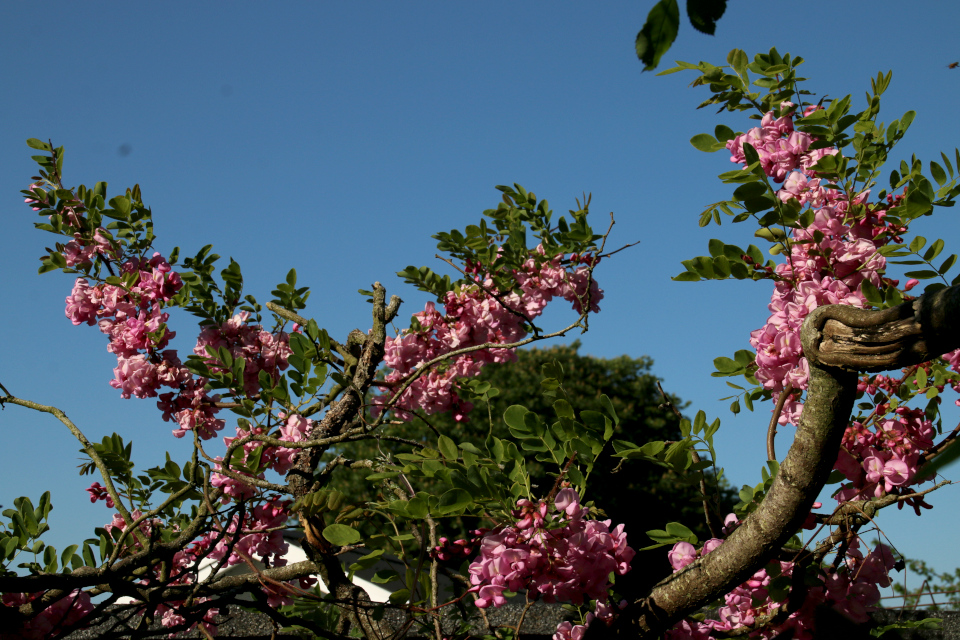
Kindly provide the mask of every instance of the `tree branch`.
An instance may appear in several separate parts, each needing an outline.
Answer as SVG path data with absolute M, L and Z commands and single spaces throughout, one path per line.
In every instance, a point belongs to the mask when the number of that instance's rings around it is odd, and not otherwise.
M 804 521 L 834 464 L 856 395 L 858 371 L 880 371 L 920 363 L 960 347 L 960 286 L 953 286 L 893 308 L 875 311 L 833 305 L 816 308 L 806 319 L 800 336 L 811 369 L 807 397 L 794 442 L 762 503 L 720 547 L 658 583 L 648 596 L 630 604 L 611 627 L 594 624 L 589 628 L 587 638 L 653 638 L 690 613 L 737 586 L 772 559 Z

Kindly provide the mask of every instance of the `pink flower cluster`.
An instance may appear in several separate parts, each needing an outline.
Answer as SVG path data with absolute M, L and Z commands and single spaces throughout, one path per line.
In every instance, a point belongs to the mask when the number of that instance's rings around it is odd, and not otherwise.
M 279 378 L 279 372 L 287 368 L 287 358 L 292 353 L 288 345 L 288 337 L 286 333 L 275 336 L 258 325 L 248 324 L 249 312 L 243 311 L 219 326 L 208 325 L 201 331 L 193 353 L 206 359 L 206 363 L 214 370 L 223 371 L 223 365 L 217 357 L 212 357 L 207 350 L 208 346 L 216 352 L 221 348 L 226 348 L 234 360 L 245 360 L 244 391 L 249 396 L 256 395 L 260 391 L 259 372 L 264 371 L 274 379 Z
M 445 294 L 442 314 L 433 302 L 427 303 L 424 311 L 413 315 L 419 324 L 419 329 L 409 329 L 386 341 L 384 363 L 393 370 L 385 378 L 384 383 L 390 387 L 400 382 L 426 362 L 455 350 L 488 343 L 504 344 L 519 341 L 526 336 L 524 323 L 538 317 L 553 298 L 562 297 L 580 311 L 589 291 L 590 311 L 597 312 L 604 293 L 590 276 L 589 267 L 596 258 L 575 256 L 566 267 L 562 255 L 547 260 L 541 245 L 514 275 L 521 292 L 492 296 L 493 281 L 478 274 L 474 285 L 462 286 Z M 514 361 L 517 357 L 512 349 L 491 348 L 462 355 L 418 377 L 395 404 L 402 416 L 416 409 L 432 414 L 452 410 L 458 420 L 463 420 L 472 409 L 472 404 L 459 398 L 457 378 L 477 377 L 485 363 Z M 382 405 L 392 394 L 377 397 L 378 404 Z
M 552 637 L 553 640 L 582 640 L 584 634 L 594 619 L 598 619 L 607 625 L 611 625 L 616 617 L 620 609 L 625 608 L 628 604 L 626 600 L 621 600 L 618 604 L 614 605 L 601 601 L 597 601 L 594 611 L 586 614 L 584 625 L 576 625 L 571 622 L 567 621 L 562 622 L 558 625 L 555 633 Z
M 519 505 L 524 518 L 514 526 L 508 526 L 486 533 L 481 540 L 479 558 L 470 565 L 469 570 L 472 591 L 478 594 L 476 605 L 481 608 L 506 604 L 503 592 L 527 589 L 542 596 L 546 602 L 567 601 L 579 605 L 590 599 L 607 602 L 610 574 L 623 575 L 629 571 L 634 552 L 628 545 L 622 524 L 611 530 L 609 521 L 586 520 L 587 509 L 580 506 L 577 491 L 567 488 L 558 492 L 553 506 L 557 513 L 548 516 L 546 503 Z
M 91 263 L 91 258 L 96 254 L 100 254 L 115 260 L 118 256 L 118 252 L 112 248 L 109 232 L 102 228 L 97 228 L 91 241 L 87 241 L 80 233 L 74 233 L 74 239 L 67 243 L 64 247 L 63 253 L 67 267 L 81 266 Z
M 726 148 L 731 151 L 731 162 L 746 165 L 743 149 L 744 142 L 756 148 L 764 172 L 778 182 L 782 182 L 789 172 L 801 167 L 811 166 L 817 162 L 822 152 L 815 151 L 808 155 L 807 150 L 814 140 L 809 134 L 793 130 L 793 113 L 787 113 L 778 118 L 773 112 L 769 112 L 761 119 L 761 126 L 753 129 L 726 142 Z M 794 105 L 785 101 L 780 108 L 785 111 Z
M 183 285 L 178 275 L 160 254 L 156 253 L 150 260 L 127 260 L 120 269 L 123 274 L 134 279 L 129 290 L 117 285 L 102 284 L 91 287 L 85 278 L 77 279 L 72 292 L 66 299 L 66 314 L 73 324 L 98 324 L 100 330 L 110 338 L 109 351 L 117 355 L 118 363 L 111 386 L 120 390 L 123 397 L 155 397 L 161 385 L 176 388 L 191 375 L 181 367 L 174 351 L 163 349 L 176 334 L 165 327 L 169 316 L 161 310 Z
M 177 552 L 174 556 L 170 567 L 169 584 L 192 584 L 196 573 L 187 570 L 195 565 L 200 555 L 197 551 L 204 548 L 202 544 L 195 544 L 193 548 Z M 184 601 L 169 601 L 158 605 L 156 611 L 160 616 L 162 626 L 168 628 L 183 624 L 187 621 L 178 613 Z M 103 527 L 111 536 L 114 530 L 125 530 L 129 527 L 121 514 L 114 514 L 112 521 Z M 214 617 L 220 613 L 215 607 L 206 610 L 201 623 L 212 634 L 216 633 L 217 628 L 213 621 Z M 158 519 L 146 519 L 139 524 L 139 529 L 149 540 L 153 527 L 162 528 L 164 523 Z M 128 552 L 135 553 L 142 550 L 142 545 L 130 534 L 125 540 L 125 545 Z M 156 568 L 153 576 L 142 579 L 140 583 L 146 586 L 159 575 L 160 568 Z M 140 510 L 135 510 L 130 515 L 135 520 L 142 516 Z M 209 600 L 208 597 L 193 601 L 199 604 Z M 176 637 L 172 633 L 169 637 Z
M 159 395 L 158 404 L 165 420 L 178 423 L 173 435 L 180 437 L 195 430 L 202 439 L 210 439 L 224 427 L 224 421 L 217 418 L 219 396 L 209 396 L 204 389 L 207 380 L 193 377 L 172 349 L 165 349 L 175 334 L 165 326 L 170 316 L 162 310 L 184 285 L 179 275 L 158 252 L 150 259 L 130 258 L 118 267 L 124 285 L 103 283 L 93 286 L 84 278 L 77 279 L 71 295 L 67 297 L 65 314 L 74 325 L 97 325 L 110 339 L 108 350 L 119 359 L 110 385 L 120 390 L 122 397 L 155 398 L 163 385 L 174 390 Z M 203 557 L 222 561 L 228 566 L 256 556 L 266 565 L 282 566 L 287 548 L 281 531 L 289 516 L 288 503 L 274 499 L 253 507 L 240 524 L 236 515 L 224 534 L 216 530 L 197 540 L 191 548 L 176 553 L 170 575 L 173 584 L 189 584 L 195 579 L 195 566 Z M 260 371 L 276 379 L 287 366 L 289 351 L 286 333 L 276 336 L 249 322 L 245 311 L 219 326 L 209 326 L 201 332 L 194 350 L 215 372 L 224 366 L 218 352 L 225 348 L 234 360 L 244 360 L 244 391 L 251 396 L 259 392 Z M 94 259 L 122 260 L 107 231 L 98 228 L 90 241 L 76 233 L 63 250 L 68 267 L 89 265 Z M 261 466 L 285 473 L 292 467 L 297 449 L 267 446 L 261 450 Z M 281 413 L 280 439 L 295 443 L 304 439 L 313 422 L 296 414 L 288 417 Z M 224 489 L 226 495 L 238 498 L 252 497 L 256 492 L 254 488 L 214 472 L 211 483 Z M 48 620 L 56 624 L 73 601 L 66 597 L 31 622 L 42 636 Z M 156 608 L 165 627 L 184 624 L 180 602 L 167 602 Z M 99 482 L 87 489 L 92 501 L 106 500 L 108 508 L 116 506 Z M 290 602 L 289 596 L 279 588 L 266 589 L 268 601 L 276 607 Z M 89 597 L 81 592 L 69 616 L 90 610 Z M 152 529 L 164 526 L 157 519 L 142 522 L 138 528 L 149 538 Z M 202 623 L 212 634 L 217 630 L 212 621 L 218 610 L 206 610 Z M 108 532 L 127 527 L 122 517 L 117 514 L 105 528 Z M 82 221 L 74 210 L 64 213 L 69 223 L 79 228 Z M 125 552 L 139 552 L 139 544 L 133 536 L 127 538 Z M 245 458 L 262 445 L 254 441 L 243 448 Z M 256 426 L 250 431 L 238 428 L 237 437 L 266 431 Z M 27 197 L 27 205 L 46 204 Z M 18 594 L 5 594 L 4 605 L 11 598 Z M 135 510 L 131 515 L 137 519 L 141 513 Z M 157 576 L 144 578 L 145 585 Z M 212 356 L 206 348 L 211 347 L 217 355 Z M 70 617 L 63 624 L 71 624 L 74 618 Z M 300 582 L 308 588 L 310 580 Z M 40 594 L 32 594 L 24 602 Z
M 107 491 L 107 489 L 98 482 L 94 482 L 86 491 L 90 494 L 90 499 L 91 503 L 95 503 L 100 500 L 105 500 L 107 508 L 114 508 L 114 501 Z
M 817 607 L 826 604 L 858 624 L 868 621 L 868 614 L 880 600 L 879 586 L 886 587 L 890 585 L 889 571 L 894 567 L 894 556 L 888 547 L 881 545 L 865 557 L 859 550 L 859 542 L 855 539 L 850 544 L 845 557 L 845 564 L 838 572 L 831 569 L 819 575 L 823 585 L 809 587 L 803 604 L 799 610 L 791 613 L 783 624 L 750 633 L 752 637 L 775 637 L 791 629 L 793 638 L 800 640 L 813 639 L 815 632 L 815 612 Z M 700 622 L 685 620 L 666 633 L 667 640 L 707 640 L 714 637 L 713 632 L 727 633 L 736 629 L 753 625 L 759 617 L 771 612 L 781 603 L 771 599 L 768 590 L 772 578 L 764 568 L 724 597 L 725 605 L 719 609 L 717 619 L 710 619 Z M 711 538 L 699 552 L 690 543 L 678 542 L 668 554 L 675 572 L 718 547 L 724 541 Z M 780 574 L 790 578 L 794 569 L 794 563 L 780 561 Z
M 266 446 L 260 441 L 253 440 L 243 445 L 244 463 L 261 447 L 259 466 L 263 468 L 271 468 L 283 476 L 292 468 L 298 449 L 279 446 Z M 256 487 L 214 471 L 211 477 L 211 484 L 224 491 L 223 503 L 228 503 L 231 498 L 239 500 L 248 499 L 256 495 Z M 305 439 L 307 434 L 312 427 L 313 421 L 297 414 L 287 416 L 281 412 L 278 417 L 284 421 L 279 430 L 279 439 L 289 442 L 299 442 Z M 253 426 L 248 430 L 237 426 L 236 437 L 224 437 L 224 444 L 229 447 L 234 440 L 250 435 L 268 435 L 269 429 L 263 426 Z M 222 457 L 218 457 L 217 470 L 221 469 Z M 246 475 L 245 473 L 231 467 L 232 472 Z M 262 472 L 258 477 L 263 478 Z
M 289 516 L 289 502 L 274 499 L 256 507 L 246 514 L 241 524 L 239 517 L 235 515 L 227 526 L 225 535 L 218 531 L 212 531 L 201 537 L 189 547 L 176 553 L 171 563 L 169 584 L 192 584 L 196 578 L 196 566 L 203 559 L 222 561 L 225 567 L 243 563 L 249 560 L 258 560 L 268 567 L 285 565 L 288 545 L 283 539 L 282 530 Z M 179 611 L 184 602 L 174 601 L 161 604 L 157 611 L 165 628 L 183 624 L 185 620 Z M 264 588 L 269 600 L 276 606 L 290 603 L 290 597 L 271 588 Z M 220 612 L 212 607 L 205 612 L 202 623 L 209 633 L 216 634 L 216 628 L 212 620 Z M 119 514 L 115 514 L 111 523 L 104 526 L 108 533 L 116 528 L 125 529 L 126 523 Z M 140 530 L 149 538 L 152 527 L 163 526 L 159 520 L 146 520 L 139 525 Z M 131 536 L 128 540 L 128 548 L 132 551 L 140 551 L 140 546 Z M 133 511 L 132 517 L 140 518 L 140 511 Z M 141 583 L 149 584 L 152 578 L 144 578 Z M 195 600 L 199 604 L 205 600 Z
M 94 608 L 87 593 L 79 590 L 74 590 L 46 608 L 35 617 L 27 621 L 21 628 L 13 630 L 7 628 L 0 630 L 0 640 L 43 640 L 83 620 Z M 5 607 L 19 607 L 43 596 L 45 591 L 28 594 L 7 592 L 0 595 L 0 603 Z
M 215 403 L 220 400 L 220 395 L 209 396 L 204 389 L 206 378 L 190 378 L 181 383 L 177 394 L 170 392 L 159 395 L 157 404 L 162 413 L 163 421 L 174 421 L 180 426 L 172 432 L 175 437 L 182 438 L 189 431 L 196 431 L 201 439 L 212 439 L 225 425 L 225 421 L 214 417 L 220 412 Z
M 441 561 L 460 561 L 472 555 L 480 543 L 484 534 L 489 530 L 486 529 L 477 529 L 470 532 L 472 537 L 465 539 L 451 540 L 445 537 L 439 538 L 439 545 L 433 549 L 432 555 Z
M 208 346 L 215 351 L 225 348 L 234 360 L 244 359 L 244 391 L 251 396 L 259 392 L 259 372 L 263 371 L 275 379 L 279 376 L 279 372 L 287 367 L 287 358 L 291 352 L 288 345 L 288 336 L 284 333 L 276 336 L 264 330 L 261 325 L 248 324 L 249 313 L 241 312 L 219 326 L 212 325 L 205 327 L 199 336 L 193 353 L 204 358 L 207 365 L 214 371 L 224 371 L 223 364 L 206 350 Z M 176 396 L 172 393 L 161 394 L 157 405 L 163 412 L 164 420 L 177 422 L 180 427 L 173 432 L 176 437 L 183 437 L 187 431 L 196 430 L 202 439 L 210 439 L 224 427 L 224 421 L 215 417 L 219 410 L 214 404 L 219 401 L 219 396 L 210 396 L 204 391 L 205 378 L 193 379 L 186 369 L 181 369 L 183 377 Z M 170 363 L 171 371 L 180 364 L 173 352 L 163 360 Z
M 877 497 L 913 483 L 922 452 L 933 445 L 934 427 L 926 417 L 923 410 L 898 406 L 893 419 L 876 418 L 867 422 L 872 428 L 860 422 L 853 422 L 847 427 L 837 461 L 834 468 L 842 472 L 851 483 L 839 491 L 835 496 L 839 502 Z
M 795 389 L 806 390 L 809 369 L 801 348 L 799 332 L 804 319 L 816 307 L 826 304 L 844 304 L 863 308 L 866 304 L 859 285 L 866 279 L 878 287 L 887 262 L 876 250 L 903 231 L 884 222 L 886 206 L 874 205 L 865 207 L 866 215 L 860 220 L 848 219 L 849 203 L 843 193 L 827 187 L 812 169 L 823 156 L 838 153 L 834 148 L 808 151 L 812 138 L 793 129 L 793 112 L 785 113 L 794 105 L 784 102 L 780 110 L 786 114 L 776 118 L 773 112 L 766 113 L 759 127 L 728 142 L 732 161 L 744 163 L 742 143 L 749 142 L 757 148 L 765 173 L 778 181 L 785 181 L 777 196 L 784 202 L 792 200 L 815 211 L 814 221 L 808 228 L 794 230 L 787 262 L 778 265 L 773 274 L 776 284 L 769 308 L 771 313 L 765 326 L 752 332 L 750 342 L 756 351 L 757 380 L 777 398 L 789 383 Z M 786 402 L 779 420 L 781 424 L 797 424 L 803 405 L 792 395 Z M 857 197 L 855 204 L 863 204 L 870 193 L 866 191 Z

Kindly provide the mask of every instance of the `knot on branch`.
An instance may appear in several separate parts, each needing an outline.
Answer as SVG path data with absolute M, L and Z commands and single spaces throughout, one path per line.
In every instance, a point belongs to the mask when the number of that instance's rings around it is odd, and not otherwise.
M 960 285 L 923 295 L 916 300 L 882 310 L 867 310 L 839 305 L 818 306 L 808 317 L 801 332 L 804 354 L 811 364 L 860 372 L 877 372 L 922 363 L 953 349 L 957 340 L 955 327 L 960 319 Z

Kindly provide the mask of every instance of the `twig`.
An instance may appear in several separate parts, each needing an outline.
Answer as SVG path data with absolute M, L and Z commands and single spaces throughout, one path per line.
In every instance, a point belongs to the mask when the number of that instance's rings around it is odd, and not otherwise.
M 768 427 L 767 438 L 767 454 L 768 460 L 777 460 L 775 450 L 775 437 L 777 433 L 777 427 L 783 408 L 788 397 L 794 390 L 792 384 L 788 382 L 786 386 L 779 396 L 776 404 Z
M 702 498 L 702 504 L 704 513 L 705 521 L 712 537 L 717 538 L 722 538 L 722 531 L 717 525 L 717 518 L 710 507 L 707 487 L 704 473 L 701 469 L 700 474 L 699 488 Z M 656 381 L 656 385 L 664 400 L 664 405 L 672 411 L 679 419 L 683 419 L 682 415 L 669 398 L 663 389 L 659 381 Z M 702 461 L 695 449 L 691 448 L 691 456 L 694 464 L 698 464 Z
M 9 394 L 0 399 L 5 402 L 42 412 L 49 413 L 54 416 L 64 424 L 83 446 L 83 450 L 92 460 L 102 475 L 107 490 L 125 523 L 130 523 L 134 520 L 130 513 L 122 502 L 119 494 L 114 485 L 110 472 L 92 444 L 79 429 L 66 415 L 62 410 L 52 406 L 48 406 L 15 397 Z M 139 543 L 146 548 L 147 540 L 138 529 L 134 529 L 133 534 Z M 129 528 L 129 524 L 124 527 Z
M 611 256 L 619 252 L 634 246 L 638 245 L 642 241 L 638 241 L 630 243 L 608 253 L 596 256 L 599 258 L 606 258 Z

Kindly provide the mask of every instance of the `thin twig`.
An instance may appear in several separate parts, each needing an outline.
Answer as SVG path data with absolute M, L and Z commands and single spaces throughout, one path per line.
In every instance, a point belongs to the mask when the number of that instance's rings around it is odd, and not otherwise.
M 794 390 L 792 384 L 788 382 L 786 386 L 779 396 L 776 404 L 768 427 L 767 438 L 767 454 L 768 460 L 776 460 L 775 445 L 775 437 L 777 433 L 777 427 L 783 408 L 788 397 Z
M 710 507 L 707 487 L 704 473 L 701 469 L 700 474 L 699 488 L 702 498 L 702 503 L 704 514 L 706 524 L 713 538 L 722 538 L 722 531 L 717 525 L 717 518 Z M 683 419 L 682 415 L 669 398 L 663 389 L 659 381 L 656 381 L 656 385 L 662 396 L 664 401 L 664 405 L 672 411 L 679 419 Z M 691 456 L 694 464 L 698 464 L 702 461 L 695 449 L 691 448 Z
M 102 476 L 108 493 L 113 501 L 125 523 L 129 523 L 133 521 L 131 514 L 121 500 L 108 469 L 93 445 L 79 429 L 66 415 L 62 410 L 52 406 L 43 405 L 7 394 L 0 401 L 51 414 L 64 424 L 83 446 L 83 450 L 92 460 Z M 148 542 L 140 530 L 136 528 L 133 533 L 139 543 L 145 547 Z M 124 527 L 129 528 L 129 524 Z

